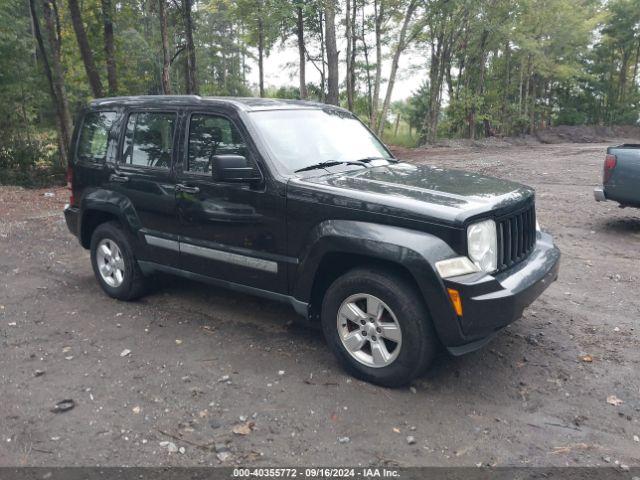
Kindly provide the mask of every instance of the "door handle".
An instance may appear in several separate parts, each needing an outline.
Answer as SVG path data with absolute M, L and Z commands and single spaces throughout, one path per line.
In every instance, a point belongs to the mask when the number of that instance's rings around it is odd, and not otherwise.
M 177 184 L 176 187 L 176 191 L 193 194 L 196 194 L 200 192 L 200 189 L 197 187 L 193 187 L 182 184 Z
M 115 174 L 111 174 L 109 178 L 111 181 L 121 183 L 125 183 L 129 181 L 129 177 L 128 177 L 124 175 Z

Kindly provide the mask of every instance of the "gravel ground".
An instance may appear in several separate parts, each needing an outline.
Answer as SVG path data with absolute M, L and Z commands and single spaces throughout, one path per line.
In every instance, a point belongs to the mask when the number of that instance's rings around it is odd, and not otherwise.
M 158 289 L 138 302 L 122 303 L 107 298 L 94 281 L 87 253 L 68 232 L 61 215 L 66 190 L 25 190 L 0 186 L 0 465 L 296 465 L 492 465 L 539 466 L 640 464 L 640 332 L 640 211 L 594 202 L 591 192 L 599 180 L 606 144 L 503 147 L 505 148 L 404 150 L 398 154 L 412 161 L 473 170 L 526 183 L 537 189 L 539 223 L 553 233 L 564 255 L 560 278 L 512 325 L 482 350 L 457 359 L 443 354 L 430 372 L 410 388 L 390 391 L 351 379 L 339 369 L 318 332 L 293 325 L 294 315 L 286 306 L 178 279 L 163 279 Z M 52 406 L 64 399 L 74 399 L 75 409 L 53 414 Z

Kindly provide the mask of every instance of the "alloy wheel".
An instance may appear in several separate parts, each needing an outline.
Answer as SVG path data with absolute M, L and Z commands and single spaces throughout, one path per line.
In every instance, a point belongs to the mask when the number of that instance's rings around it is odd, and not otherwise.
M 351 357 L 368 367 L 379 368 L 386 367 L 395 361 L 400 352 L 402 341 L 402 332 L 396 316 L 386 303 L 371 294 L 360 293 L 352 295 L 345 299 L 338 310 L 337 319 L 338 333 L 343 345 Z
M 108 238 L 104 238 L 99 243 L 96 250 L 96 262 L 100 275 L 106 284 L 113 288 L 119 287 L 124 282 L 125 268 L 125 264 L 119 247 L 114 241 Z

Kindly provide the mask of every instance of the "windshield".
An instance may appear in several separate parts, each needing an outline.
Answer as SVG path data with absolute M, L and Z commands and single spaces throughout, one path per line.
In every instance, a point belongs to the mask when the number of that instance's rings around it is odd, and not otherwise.
M 352 162 L 369 158 L 391 159 L 392 157 L 384 146 L 360 121 L 346 113 L 335 110 L 310 110 L 284 110 L 251 112 L 251 117 L 277 161 L 290 171 L 294 171 L 323 162 Z

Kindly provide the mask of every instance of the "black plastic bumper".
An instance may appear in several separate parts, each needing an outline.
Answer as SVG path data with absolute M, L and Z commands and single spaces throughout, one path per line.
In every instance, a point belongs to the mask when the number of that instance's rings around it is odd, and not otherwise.
M 536 247 L 527 259 L 510 269 L 492 276 L 480 273 L 447 279 L 444 285 L 459 291 L 463 307 L 463 316 L 458 318 L 460 324 L 461 338 L 454 344 L 446 346 L 453 355 L 460 355 L 478 349 L 490 340 L 496 332 L 521 317 L 523 310 L 529 305 L 552 283 L 557 279 L 560 261 L 560 252 L 554 244 L 551 235 L 541 233 L 538 238 Z
M 79 238 L 79 225 L 80 209 L 76 207 L 73 207 L 67 204 L 64 209 L 64 214 L 66 223 L 69 230 L 73 235 Z

